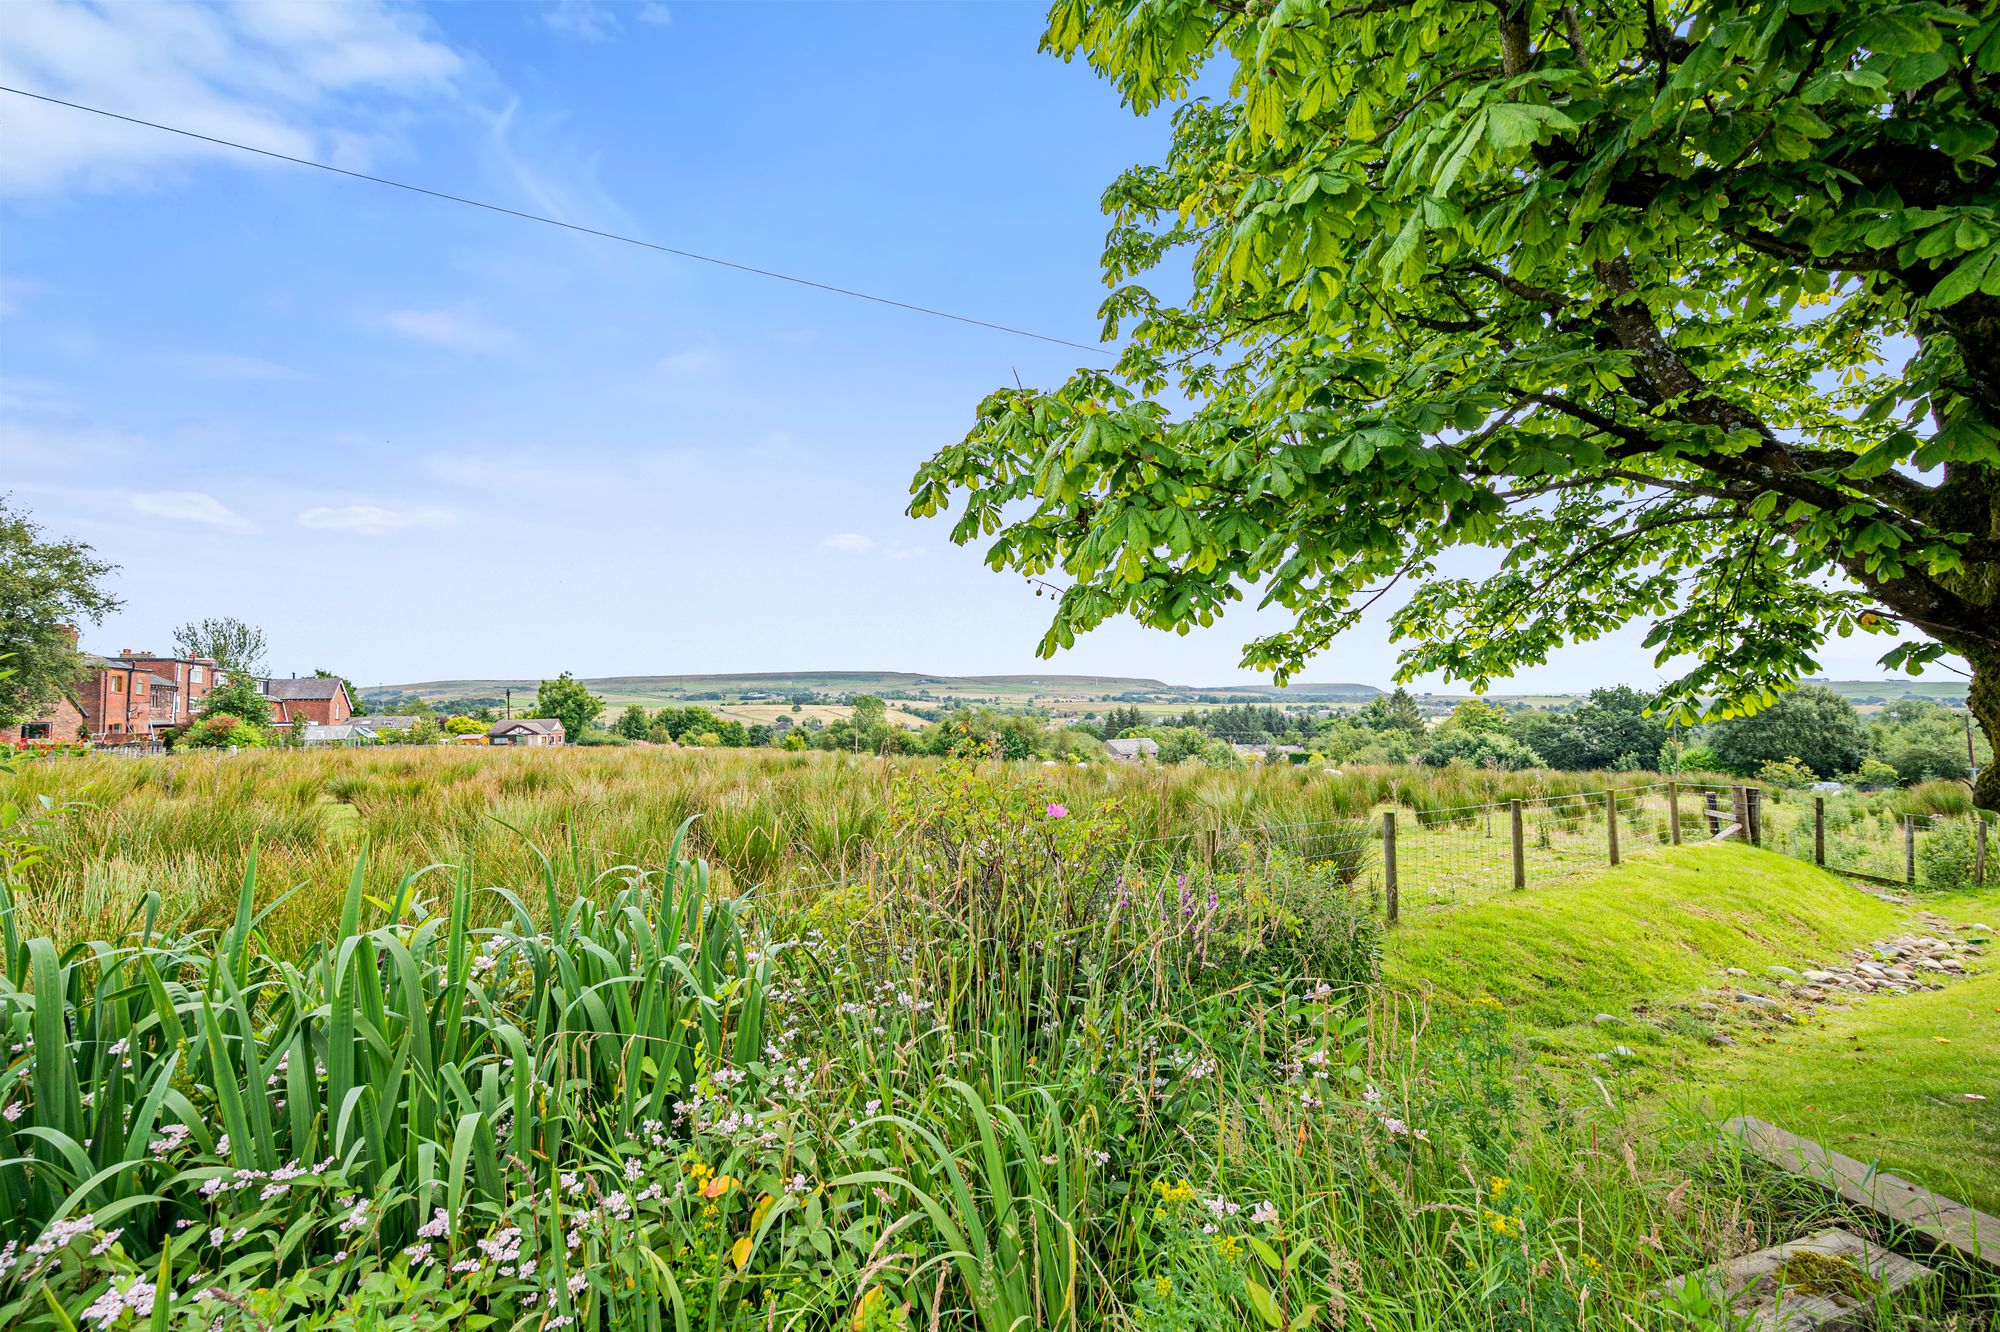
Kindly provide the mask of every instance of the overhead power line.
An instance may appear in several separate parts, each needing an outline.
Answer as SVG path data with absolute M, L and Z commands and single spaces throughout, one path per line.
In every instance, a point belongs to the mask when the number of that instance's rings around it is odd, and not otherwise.
M 332 166 L 328 164 L 1 84 L 0 91 L 199 141 L 434 198 L 721 267 L 929 316 L 1066 347 L 1109 358 L 1110 354 L 1105 348 L 916 304 L 790 274 L 607 231 L 396 180 Z

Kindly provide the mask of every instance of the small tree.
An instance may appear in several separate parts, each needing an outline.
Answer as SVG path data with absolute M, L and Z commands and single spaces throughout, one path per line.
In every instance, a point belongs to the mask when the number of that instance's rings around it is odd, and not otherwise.
M 538 716 L 560 720 L 569 736 L 581 736 L 593 723 L 603 708 L 603 700 L 593 694 L 566 670 L 557 679 L 542 681 L 537 691 L 536 712 Z
M 176 652 L 181 656 L 211 658 L 231 676 L 261 677 L 268 672 L 266 637 L 262 629 L 234 617 L 224 616 L 184 624 L 175 630 L 173 640 Z
M 202 699 L 198 715 L 205 720 L 226 715 L 258 729 L 268 726 L 271 720 L 271 702 L 262 693 L 256 680 L 246 675 L 231 673 L 226 683 L 211 690 Z
M 450 717 L 445 723 L 444 729 L 447 734 L 456 736 L 483 734 L 490 728 L 488 723 L 475 717 L 464 715 Z
M 0 496 L 0 727 L 32 719 L 73 691 L 82 673 L 82 660 L 74 645 L 74 626 L 79 620 L 95 624 L 122 603 L 100 585 L 117 567 L 96 558 L 88 544 L 44 539 L 41 529 Z
M 643 706 L 635 703 L 627 706 L 620 715 L 614 727 L 615 733 L 628 740 L 646 740 L 651 723 L 649 716 Z
M 1720 762 L 1730 771 L 1748 776 L 1766 761 L 1795 759 L 1821 778 L 1857 769 L 1865 751 L 1866 733 L 1851 704 L 1826 686 L 1808 685 L 1786 695 L 1764 711 L 1718 724 L 1711 744 Z

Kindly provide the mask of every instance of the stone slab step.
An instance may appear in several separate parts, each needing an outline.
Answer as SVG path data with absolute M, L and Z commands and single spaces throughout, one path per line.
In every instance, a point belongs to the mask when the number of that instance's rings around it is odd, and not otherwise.
M 1723 1129 L 1753 1155 L 1816 1184 L 1939 1247 L 1953 1251 L 1989 1273 L 2000 1274 L 2000 1219 L 1836 1152 L 1754 1117 L 1742 1116 L 1725 1121 Z

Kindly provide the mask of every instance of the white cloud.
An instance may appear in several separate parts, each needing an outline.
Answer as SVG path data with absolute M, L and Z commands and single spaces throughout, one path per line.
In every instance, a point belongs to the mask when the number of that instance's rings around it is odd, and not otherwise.
M 639 9 L 637 17 L 640 22 L 656 26 L 671 26 L 673 21 L 672 12 L 668 6 L 655 0 L 647 0 Z
M 168 519 L 235 529 L 248 528 L 248 521 L 211 495 L 196 491 L 136 492 L 129 497 L 131 507 L 141 513 Z
M 408 338 L 463 351 L 495 351 L 511 345 L 514 340 L 511 332 L 463 308 L 455 309 L 408 309 L 389 312 L 380 318 L 382 325 Z
M 607 40 L 619 31 L 621 25 L 609 9 L 593 0 L 554 0 L 538 12 L 539 21 L 551 30 L 592 42 Z
M 18 313 L 25 301 L 49 291 L 47 284 L 13 275 L 0 274 L 0 318 Z
M 705 348 L 694 348 L 668 355 L 660 361 L 659 366 L 662 371 L 673 375 L 690 376 L 702 374 L 715 367 L 716 357 L 712 350 Z
M 872 553 L 887 561 L 897 562 L 913 558 L 922 554 L 922 547 L 909 545 L 899 541 L 880 541 L 863 533 L 844 532 L 827 537 L 822 544 L 826 548 L 854 553 Z
M 382 100 L 432 96 L 451 90 L 466 66 L 420 12 L 375 0 L 337 4 L 79 4 L 48 0 L 8 0 L 6 43 L 0 46 L 0 83 L 294 156 L 355 158 L 343 122 L 360 132 L 382 121 Z M 223 156 L 245 165 L 258 160 L 224 147 L 19 97 L 7 97 L 7 152 L 0 156 L 0 193 L 47 193 L 74 187 L 107 188 L 150 184 L 175 165 Z
M 179 353 L 166 357 L 168 363 L 192 376 L 227 383 L 243 383 L 298 379 L 302 377 L 299 372 L 289 367 L 259 357 L 224 354 Z
M 300 526 L 313 529 L 350 532 L 365 535 L 380 535 L 395 531 L 446 526 L 454 519 L 450 511 L 433 507 L 394 508 L 368 504 L 341 506 L 316 506 L 299 513 L 296 520 Z

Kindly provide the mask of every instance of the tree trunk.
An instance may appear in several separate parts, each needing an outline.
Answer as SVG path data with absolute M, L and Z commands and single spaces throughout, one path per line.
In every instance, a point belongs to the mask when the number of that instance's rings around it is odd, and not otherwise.
M 1972 674 L 1968 690 L 1968 706 L 1983 731 L 1996 758 L 2000 758 L 2000 651 L 1974 651 L 1966 654 Z M 2000 762 L 1986 764 L 1980 772 L 1973 791 L 1974 805 L 1987 810 L 2000 810 Z

